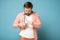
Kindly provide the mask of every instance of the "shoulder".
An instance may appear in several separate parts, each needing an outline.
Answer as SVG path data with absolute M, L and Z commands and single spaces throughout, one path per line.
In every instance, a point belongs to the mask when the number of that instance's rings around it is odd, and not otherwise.
M 40 15 L 36 12 L 34 12 L 32 13 L 36 16 L 38 16 Z
M 25 13 L 23 12 L 19 12 L 18 15 L 23 15 Z
M 16 17 L 20 17 L 24 15 L 24 12 L 19 12 Z

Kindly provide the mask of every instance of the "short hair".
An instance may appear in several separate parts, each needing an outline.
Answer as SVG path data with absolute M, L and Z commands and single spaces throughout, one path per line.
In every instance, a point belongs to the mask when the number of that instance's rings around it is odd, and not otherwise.
M 30 2 L 25 2 L 24 4 L 24 8 L 33 8 L 33 4 Z

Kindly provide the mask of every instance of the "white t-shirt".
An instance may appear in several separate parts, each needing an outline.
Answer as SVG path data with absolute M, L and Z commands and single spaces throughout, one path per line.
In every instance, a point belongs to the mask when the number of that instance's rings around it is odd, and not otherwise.
M 28 27 L 20 32 L 20 36 L 28 38 L 34 38 L 33 27 L 32 25 L 28 25 Z M 31 21 L 32 23 L 32 16 L 30 14 L 29 16 L 25 15 L 25 23 L 27 23 L 27 21 Z

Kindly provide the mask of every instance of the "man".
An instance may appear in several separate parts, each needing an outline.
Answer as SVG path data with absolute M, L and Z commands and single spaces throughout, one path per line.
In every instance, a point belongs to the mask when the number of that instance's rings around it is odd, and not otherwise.
M 39 16 L 36 12 L 32 11 L 33 6 L 31 2 L 26 2 L 24 5 L 24 12 L 19 13 L 16 18 L 13 25 L 15 28 L 19 27 L 20 29 L 20 40 L 37 40 L 37 33 L 36 29 L 41 27 L 41 22 L 39 18 Z

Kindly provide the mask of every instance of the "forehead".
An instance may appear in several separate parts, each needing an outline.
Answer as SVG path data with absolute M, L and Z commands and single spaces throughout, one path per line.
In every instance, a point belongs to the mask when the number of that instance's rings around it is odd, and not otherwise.
M 32 8 L 25 8 L 23 9 L 29 10 Z

